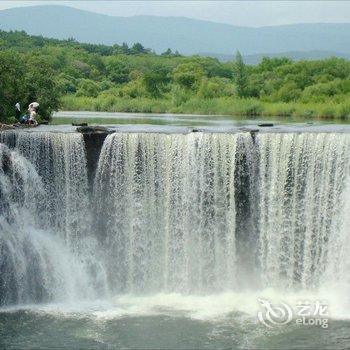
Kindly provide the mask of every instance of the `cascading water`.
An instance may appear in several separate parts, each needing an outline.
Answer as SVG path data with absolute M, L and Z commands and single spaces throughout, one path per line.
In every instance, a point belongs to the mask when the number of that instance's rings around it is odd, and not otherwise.
M 100 155 L 92 192 L 89 193 L 83 137 L 76 133 L 0 133 L 0 141 L 15 149 L 2 148 L 1 197 L 1 269 L 2 273 L 1 304 L 61 299 L 65 295 L 80 298 L 82 291 L 92 298 L 120 294 L 152 294 L 157 293 L 212 294 L 229 291 L 256 290 L 271 286 L 278 289 L 319 287 L 330 281 L 344 281 L 350 265 L 346 250 L 349 235 L 346 216 L 350 201 L 350 136 L 346 134 L 324 133 L 264 133 L 253 136 L 249 133 L 224 134 L 220 133 L 165 134 L 147 133 L 117 133 L 107 136 Z M 18 296 L 10 296 L 15 289 Z
M 178 135 L 134 134 L 115 134 L 108 137 L 101 154 L 95 186 L 96 212 L 99 218 L 104 218 L 99 228 L 103 235 L 109 255 L 110 280 L 118 292 L 152 291 L 213 292 L 239 289 L 244 279 L 259 279 L 262 286 L 290 287 L 297 284 L 307 288 L 318 285 L 330 259 L 327 253 L 336 240 L 342 202 L 347 199 L 341 196 L 349 170 L 349 137 L 345 134 L 287 134 L 264 134 L 257 136 L 255 145 L 249 134 L 200 134 Z M 256 272 L 253 263 L 248 270 L 246 264 L 259 258 L 260 273 L 251 277 L 246 274 Z M 238 259 L 243 250 L 246 259 Z M 238 220 L 244 224 L 237 225 Z M 247 241 L 248 245 L 240 242 Z
M 46 133 L 44 132 L 35 132 L 31 133 L 27 132 L 17 133 L 9 132 L 3 134 L 3 141 L 10 145 L 12 144 L 18 152 L 28 160 L 35 168 L 43 182 L 46 194 L 45 211 L 45 223 L 50 227 L 54 226 L 60 233 L 63 239 L 74 245 L 80 244 L 80 239 L 89 229 L 90 225 L 88 185 L 84 144 L 81 134 Z
M 285 134 L 267 134 L 259 136 L 260 172 L 259 180 L 260 194 L 260 213 L 259 217 L 260 255 L 264 284 L 288 288 L 294 285 L 299 285 L 304 288 L 316 287 L 325 281 L 325 271 L 330 268 L 337 253 L 331 249 L 340 244 L 340 235 L 350 235 L 345 227 L 340 228 L 347 214 L 341 209 L 350 201 L 350 197 L 345 196 L 346 190 L 346 184 L 349 179 L 350 153 L 350 137 L 346 134 L 328 134 L 324 133 L 304 134 Z M 333 274 L 333 278 L 343 278 Z
M 94 288 L 100 284 L 93 274 L 98 272 L 98 264 L 93 259 L 94 239 L 89 235 L 90 225 L 89 198 L 88 194 L 84 144 L 81 135 L 75 135 L 48 133 L 25 133 L 10 132 L 0 134 L 0 141 L 9 145 L 13 151 L 0 142 L 0 196 L 1 200 L 0 225 L 1 271 L 0 304 L 27 303 L 39 303 L 45 301 L 64 301 L 75 300 L 95 295 Z M 99 270 L 99 278 L 104 274 Z
M 107 137 L 101 153 L 95 185 L 96 211 L 98 218 L 105 218 L 99 228 L 104 238 L 104 244 L 108 249 L 108 263 L 113 286 L 119 292 L 153 292 L 157 291 L 212 292 L 235 288 L 237 265 L 236 241 L 235 237 L 236 221 L 235 178 L 236 150 L 241 141 L 250 138 L 250 134 L 232 135 L 199 134 L 183 135 L 143 134 L 115 134 Z

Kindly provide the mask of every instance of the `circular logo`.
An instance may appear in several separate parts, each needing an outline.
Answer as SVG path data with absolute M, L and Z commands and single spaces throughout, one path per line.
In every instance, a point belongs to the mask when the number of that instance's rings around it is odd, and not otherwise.
M 292 320 L 293 316 L 293 312 L 290 306 L 283 302 L 277 305 L 273 305 L 267 300 L 261 299 L 257 299 L 264 310 L 263 311 L 259 311 L 257 315 L 260 322 L 264 324 L 267 327 L 272 328 L 277 325 L 283 325 L 287 324 Z

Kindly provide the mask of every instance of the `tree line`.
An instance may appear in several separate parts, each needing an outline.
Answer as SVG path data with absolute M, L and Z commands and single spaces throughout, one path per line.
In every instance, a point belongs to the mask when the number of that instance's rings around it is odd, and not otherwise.
M 291 113 L 303 105 L 305 114 L 322 105 L 322 110 L 316 111 L 322 116 L 348 116 L 347 101 L 350 91 L 350 61 L 338 58 L 331 58 L 323 60 L 294 62 L 288 58 L 263 58 L 258 65 L 245 65 L 240 52 L 232 62 L 221 62 L 215 58 L 196 56 L 183 56 L 169 49 L 159 55 L 137 42 L 130 47 L 126 44 L 109 46 L 79 43 L 72 38 L 65 40 L 49 39 L 39 36 L 31 36 L 19 31 L 9 32 L 0 31 L 0 117 L 2 121 L 13 120 L 15 102 L 20 102 L 23 107 L 36 99 L 40 104 L 40 114 L 42 118 L 49 119 L 52 111 L 61 108 L 131 111 L 154 111 L 152 106 L 162 112 L 195 112 L 207 109 L 208 113 L 236 112 L 228 106 L 250 105 L 245 109 L 235 109 L 242 114 L 264 114 L 261 109 L 268 105 L 279 104 L 284 114 Z M 335 104 L 343 106 L 343 112 L 331 110 Z

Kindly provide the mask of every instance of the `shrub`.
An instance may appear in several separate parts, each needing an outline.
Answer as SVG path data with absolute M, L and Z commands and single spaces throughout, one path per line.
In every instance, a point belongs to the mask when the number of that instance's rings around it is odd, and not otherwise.
M 345 119 L 350 117 L 350 103 L 346 102 L 339 104 L 337 111 L 336 112 L 336 116 L 340 118 Z
M 144 96 L 148 95 L 145 87 L 141 79 L 139 79 L 130 82 L 124 85 L 120 90 L 120 96 L 123 97 L 128 97 L 135 98 Z
M 98 84 L 95 82 L 91 80 L 87 79 L 82 79 L 79 83 L 78 85 L 78 89 L 75 96 L 80 97 L 84 96 L 89 97 L 97 97 L 98 93 L 100 92 L 100 88 Z
M 295 101 L 299 99 L 302 93 L 302 90 L 298 88 L 297 84 L 293 82 L 288 82 L 281 87 L 276 94 L 276 101 L 280 101 L 285 102 Z
M 199 64 L 195 63 L 183 63 L 185 64 L 181 64 L 174 69 L 173 73 L 173 77 L 174 81 L 182 87 L 183 87 L 188 89 L 196 87 L 194 86 L 199 83 L 204 74 L 203 70 Z
M 13 115 L 11 118 L 10 116 L 7 120 L 7 123 L 10 124 L 14 124 L 18 122 L 18 121 Z
M 214 78 L 206 79 L 208 78 L 203 78 L 201 82 L 197 93 L 199 97 L 206 98 L 213 98 L 218 97 L 231 96 L 234 94 L 233 85 L 231 82 L 226 79 L 218 78 Z

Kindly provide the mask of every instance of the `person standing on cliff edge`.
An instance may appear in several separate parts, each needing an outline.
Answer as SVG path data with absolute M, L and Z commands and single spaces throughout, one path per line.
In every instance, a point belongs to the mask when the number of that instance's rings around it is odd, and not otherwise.
M 37 110 L 39 106 L 39 103 L 35 102 L 31 102 L 33 103 L 30 103 L 28 109 L 29 115 L 28 124 L 36 125 L 38 124 L 36 120 Z
M 15 116 L 17 120 L 19 120 L 21 115 L 21 109 L 20 104 L 18 101 L 15 105 Z

